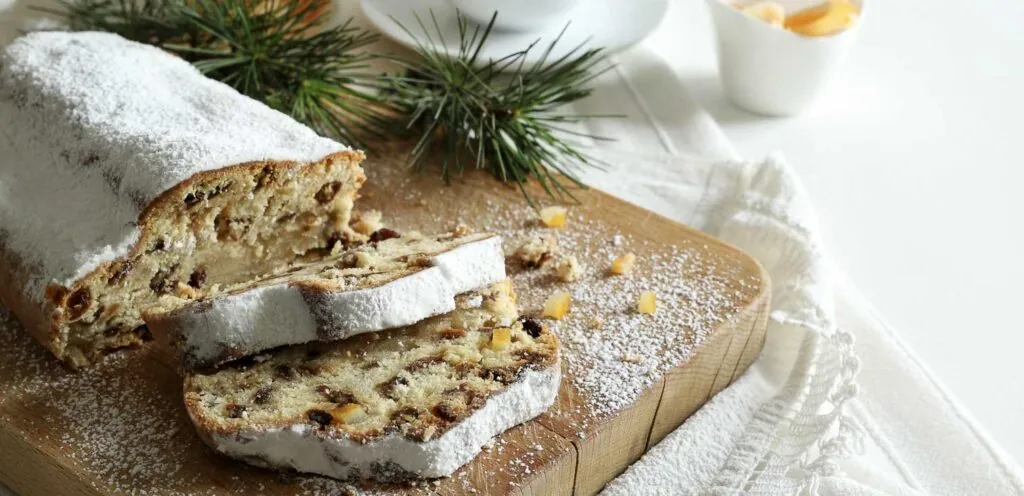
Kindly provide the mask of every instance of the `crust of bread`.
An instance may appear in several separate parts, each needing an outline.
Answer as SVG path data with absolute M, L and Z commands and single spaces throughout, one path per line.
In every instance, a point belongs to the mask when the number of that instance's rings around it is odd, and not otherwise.
M 21 322 L 23 328 L 27 331 L 45 347 L 59 357 L 63 356 L 63 347 L 57 338 L 56 329 L 53 325 L 53 314 L 56 308 L 50 301 L 46 301 L 41 305 L 30 300 L 24 290 L 29 282 L 30 272 L 22 263 L 19 257 L 8 249 L 0 241 L 0 303 L 15 314 Z
M 195 185 L 242 172 L 253 173 L 268 168 L 281 172 L 298 169 L 300 174 L 309 174 L 308 170 L 328 161 L 337 161 L 353 167 L 357 172 L 356 180 L 360 186 L 365 180 L 365 175 L 358 165 L 365 157 L 363 152 L 356 150 L 344 150 L 326 156 L 319 160 L 302 164 L 292 161 L 261 161 L 244 163 L 215 170 L 197 173 L 166 191 L 148 204 L 139 216 L 140 236 L 127 255 L 100 265 L 69 287 L 53 284 L 48 286 L 42 307 L 23 292 L 28 282 L 30 272 L 23 267 L 12 253 L 0 246 L 0 255 L 5 263 L 0 268 L 0 301 L 14 312 L 28 331 L 59 358 L 76 368 L 88 365 L 97 359 L 105 352 L 139 343 L 143 338 L 128 333 L 89 356 L 68 350 L 65 341 L 67 333 L 67 297 L 79 288 L 83 281 L 97 275 L 110 275 L 118 263 L 138 256 L 160 234 L 152 228 L 152 218 L 156 213 L 163 212 L 184 213 L 181 200 Z M 352 201 L 358 195 L 354 190 Z

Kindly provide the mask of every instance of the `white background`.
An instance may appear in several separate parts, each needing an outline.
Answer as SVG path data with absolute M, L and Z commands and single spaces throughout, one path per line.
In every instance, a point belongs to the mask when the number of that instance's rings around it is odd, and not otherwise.
M 725 100 L 717 81 L 712 28 L 705 4 L 699 0 L 675 0 L 666 19 L 645 44 L 666 59 L 700 103 L 712 113 L 734 145 L 748 159 L 779 149 L 796 168 L 818 211 L 827 248 L 845 274 L 884 315 L 933 373 L 959 398 L 994 439 L 1020 463 L 1024 462 L 1024 376 L 1021 372 L 1024 326 L 1019 310 L 1024 304 L 1024 161 L 1020 153 L 1024 138 L 1024 2 L 998 1 L 868 0 L 858 41 L 844 71 L 812 111 L 796 118 L 763 118 L 739 110 Z

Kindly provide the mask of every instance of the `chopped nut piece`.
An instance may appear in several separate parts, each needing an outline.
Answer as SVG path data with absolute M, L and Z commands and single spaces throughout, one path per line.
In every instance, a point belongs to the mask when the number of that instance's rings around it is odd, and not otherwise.
M 634 266 L 636 257 L 633 253 L 626 253 L 612 262 L 611 271 L 614 274 L 622 275 L 631 272 Z
M 566 256 L 559 258 L 555 265 L 555 271 L 561 280 L 567 282 L 572 282 L 577 280 L 583 275 L 583 267 L 577 260 L 575 256 Z
M 331 411 L 331 415 L 334 419 L 335 422 L 348 424 L 355 423 L 367 417 L 367 415 L 363 407 L 355 403 L 349 403 L 335 408 Z
M 645 291 L 641 293 L 637 308 L 638 313 L 653 314 L 656 309 L 656 296 L 654 292 L 650 291 Z
M 603 319 L 597 316 L 592 316 L 588 323 L 588 327 L 592 329 L 599 329 L 603 327 L 604 323 Z
M 382 212 L 375 210 L 368 210 L 370 211 L 356 212 L 352 213 L 355 218 L 351 223 L 351 228 L 357 232 L 368 236 L 378 231 L 384 227 L 382 220 Z
M 553 206 L 542 208 L 539 214 L 541 219 L 541 220 L 545 226 L 553 228 L 559 228 L 564 226 L 567 218 L 567 210 L 565 207 Z
M 526 240 L 514 253 L 513 257 L 527 267 L 534 268 L 542 265 L 549 260 L 552 259 L 557 251 L 557 242 L 555 238 L 550 236 L 535 236 Z
M 490 344 L 490 348 L 495 351 L 501 351 L 507 348 L 511 342 L 511 329 L 507 328 L 497 328 L 492 331 L 492 336 Z
M 554 294 L 549 297 L 544 304 L 543 315 L 558 320 L 562 319 L 569 312 L 571 303 L 571 293 L 563 291 Z

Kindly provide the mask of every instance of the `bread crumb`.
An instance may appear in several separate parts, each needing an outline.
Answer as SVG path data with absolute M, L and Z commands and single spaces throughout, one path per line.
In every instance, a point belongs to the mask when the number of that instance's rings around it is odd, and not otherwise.
M 533 236 L 520 245 L 513 254 L 513 258 L 523 264 L 524 266 L 534 268 L 542 266 L 546 262 L 554 258 L 558 250 L 557 241 L 553 236 Z
M 590 329 L 600 329 L 604 326 L 604 322 L 602 318 L 597 316 L 593 316 L 588 322 L 587 324 Z
M 561 256 L 555 264 L 554 269 L 557 275 L 562 281 L 569 282 L 577 281 L 583 274 L 583 268 L 575 256 Z

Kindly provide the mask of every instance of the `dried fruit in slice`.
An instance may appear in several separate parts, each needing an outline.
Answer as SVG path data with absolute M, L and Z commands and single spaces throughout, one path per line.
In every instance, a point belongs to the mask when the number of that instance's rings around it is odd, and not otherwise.
M 492 332 L 492 336 L 490 344 L 491 349 L 495 351 L 504 351 L 511 343 L 511 329 L 501 327 L 503 328 L 495 328 Z
M 349 403 L 335 408 L 330 412 L 335 422 L 346 424 L 356 423 L 367 417 L 367 415 L 363 407 L 355 403 Z

